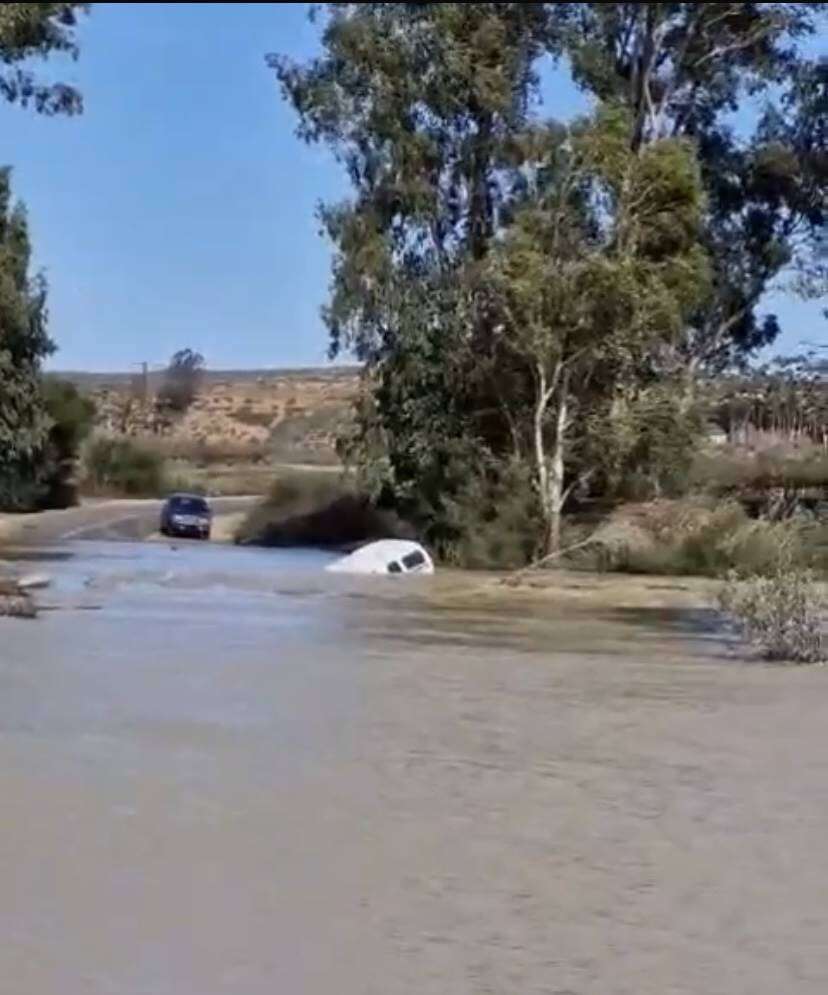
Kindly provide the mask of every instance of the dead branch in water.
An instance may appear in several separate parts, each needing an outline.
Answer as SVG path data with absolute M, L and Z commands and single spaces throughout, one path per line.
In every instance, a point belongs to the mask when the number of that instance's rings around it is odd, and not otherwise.
M 555 561 L 563 558 L 573 553 L 589 547 L 597 541 L 598 533 L 595 533 L 586 540 L 567 548 L 548 555 L 519 570 L 500 580 L 498 584 L 502 586 L 517 586 L 523 578 L 545 567 Z

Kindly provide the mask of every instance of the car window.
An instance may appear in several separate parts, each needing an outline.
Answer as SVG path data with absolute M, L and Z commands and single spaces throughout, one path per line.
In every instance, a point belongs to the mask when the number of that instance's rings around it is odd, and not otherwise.
M 406 570 L 410 571 L 417 569 L 426 565 L 426 559 L 422 552 L 418 551 L 415 551 L 403 558 L 402 563 Z
M 392 562 L 388 567 L 388 572 L 395 575 L 404 573 L 401 565 L 397 562 Z
M 205 514 L 210 510 L 207 504 L 204 500 L 196 498 L 178 498 L 171 500 L 170 505 L 173 511 L 177 512 L 193 514 Z

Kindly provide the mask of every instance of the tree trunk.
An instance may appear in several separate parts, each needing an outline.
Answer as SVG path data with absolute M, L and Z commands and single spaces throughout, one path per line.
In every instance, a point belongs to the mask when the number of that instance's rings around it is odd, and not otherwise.
M 568 375 L 562 364 L 555 372 L 551 385 L 544 368 L 540 365 L 536 371 L 537 394 L 534 423 L 534 441 L 537 483 L 544 526 L 543 556 L 548 557 L 560 551 L 561 547 L 562 517 L 567 495 L 565 488 L 566 454 L 566 436 L 569 415 L 568 396 Z M 550 402 L 558 394 L 556 428 L 552 452 L 548 456 L 545 441 L 544 425 Z
M 534 440 L 537 486 L 545 532 L 543 554 L 547 555 L 551 552 L 549 545 L 552 528 L 552 518 L 553 514 L 550 499 L 550 476 L 544 437 L 544 425 L 549 397 L 545 370 L 538 369 L 537 396 L 534 420 Z
M 558 408 L 558 414 L 555 438 L 548 477 L 548 501 L 550 513 L 548 523 L 546 556 L 561 552 L 562 521 L 565 501 L 566 437 L 568 417 L 568 405 L 567 392 L 564 386 L 561 392 Z

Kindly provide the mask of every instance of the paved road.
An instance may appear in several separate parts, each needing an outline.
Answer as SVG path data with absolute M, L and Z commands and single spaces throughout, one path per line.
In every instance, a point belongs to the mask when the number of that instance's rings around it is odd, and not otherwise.
M 163 501 L 141 500 L 115 500 L 111 501 L 90 501 L 77 508 L 56 512 L 47 512 L 35 515 L 0 515 L 0 537 L 7 546 L 21 544 L 50 544 L 66 540 L 82 539 L 115 540 L 143 540 L 157 532 Z M 229 516 L 242 513 L 250 509 L 259 498 L 212 498 L 210 502 L 216 516 Z

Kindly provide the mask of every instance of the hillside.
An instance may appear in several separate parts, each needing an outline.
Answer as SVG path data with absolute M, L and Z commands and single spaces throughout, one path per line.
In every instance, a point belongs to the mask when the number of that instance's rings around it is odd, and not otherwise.
M 163 374 L 151 374 L 145 381 L 140 375 L 75 372 L 51 374 L 72 382 L 95 401 L 97 410 L 96 431 L 101 434 L 138 438 L 164 453 L 182 480 L 190 480 L 215 493 L 257 493 L 267 486 L 276 466 L 305 465 L 328 467 L 339 465 L 334 442 L 347 425 L 358 388 L 359 373 L 354 367 L 297 370 L 206 371 L 195 403 L 185 415 L 160 426 L 154 412 L 155 397 Z

